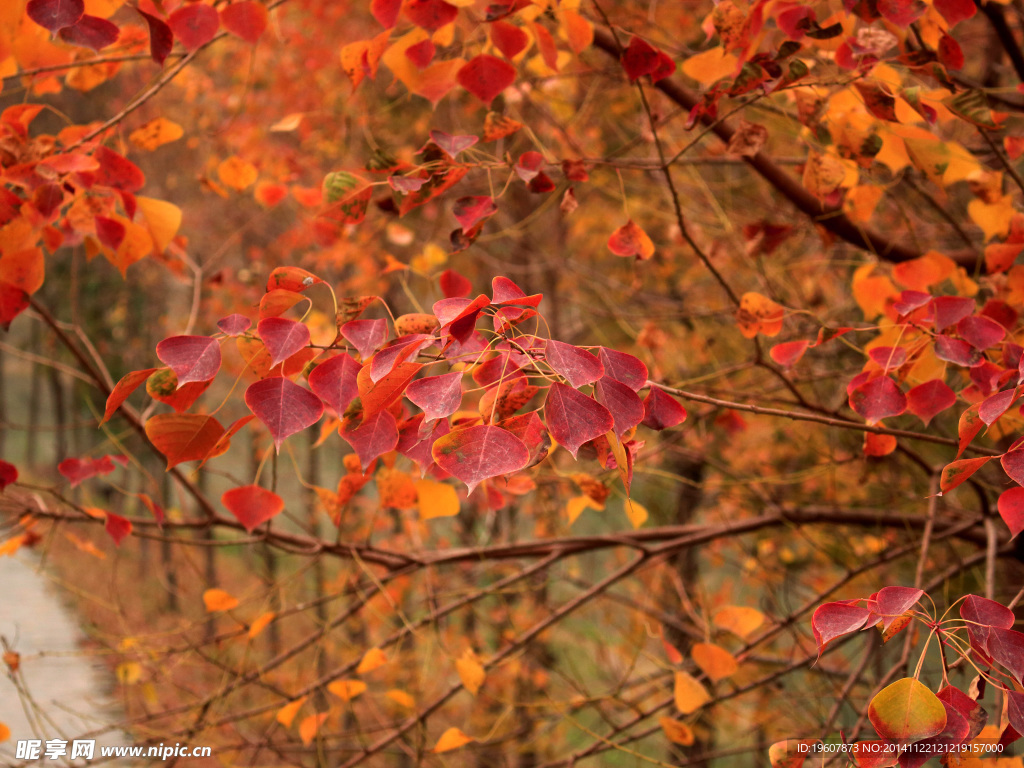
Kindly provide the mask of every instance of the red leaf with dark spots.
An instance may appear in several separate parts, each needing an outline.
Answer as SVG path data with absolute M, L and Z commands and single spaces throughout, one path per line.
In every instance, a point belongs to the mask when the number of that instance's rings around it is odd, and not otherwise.
M 317 396 L 285 378 L 279 377 L 258 381 L 248 387 L 244 397 L 247 406 L 267 427 L 273 437 L 276 449 L 279 451 L 281 443 L 289 436 L 304 429 L 318 421 L 323 414 L 324 406 Z
M 386 410 L 382 410 L 365 419 L 357 426 L 353 427 L 351 423 L 346 423 L 340 432 L 341 437 L 349 443 L 358 455 L 363 471 L 366 472 L 373 460 L 397 447 L 399 438 L 397 424 L 394 417 Z
M 177 378 L 177 388 L 191 382 L 205 382 L 214 378 L 221 367 L 221 352 L 218 340 L 210 337 L 202 336 L 175 336 L 163 340 L 157 345 L 156 350 L 158 358 L 170 367 Z
M 77 23 L 72 26 L 61 29 L 59 35 L 61 39 L 71 44 L 89 48 L 97 52 L 117 41 L 120 31 L 116 25 L 106 19 L 86 14 L 81 17 Z
M 609 410 L 591 398 L 570 387 L 556 382 L 550 386 L 544 407 L 546 423 L 553 437 L 576 458 L 580 447 L 585 443 L 605 434 L 613 429 L 615 425 L 614 419 Z
M 652 386 L 648 395 L 643 401 L 645 413 L 642 424 L 658 431 L 676 426 L 687 419 L 687 411 L 676 399 L 656 387 Z
M 981 352 L 965 341 L 940 334 L 935 340 L 935 354 L 939 359 L 966 367 L 970 367 L 976 364 L 981 358 Z
M 493 99 L 497 96 L 514 82 L 516 73 L 515 68 L 503 60 L 488 54 L 480 54 L 475 57 L 465 64 L 457 73 L 457 79 L 460 85 L 473 94 L 486 104 L 490 105 Z
M 873 424 L 885 418 L 900 415 L 907 409 L 907 401 L 906 397 L 892 379 L 886 376 L 880 376 L 861 385 L 852 392 L 849 398 L 849 403 L 851 408 L 866 419 L 869 424 Z
M 60 29 L 74 25 L 83 15 L 85 9 L 83 0 L 29 0 L 25 10 L 31 20 L 53 33 L 57 33 Z
M 968 479 L 994 457 L 980 457 L 982 458 L 962 459 L 956 460 L 945 466 L 940 477 L 940 488 L 943 493 L 953 490 Z
M 279 317 L 270 317 L 260 321 L 257 326 L 257 332 L 264 343 L 271 356 L 271 368 L 309 345 L 310 341 L 309 328 L 303 323 Z
M 284 508 L 284 502 L 282 498 L 271 491 L 256 485 L 248 485 L 231 489 L 225 492 L 221 498 L 222 503 L 243 526 L 250 533 L 263 523 L 278 515 Z
M 959 444 L 957 458 L 959 458 L 973 439 L 981 430 L 985 426 L 979 415 L 979 404 L 974 404 L 967 409 L 962 413 L 958 423 L 958 428 Z
M 940 379 L 933 379 L 911 389 L 907 394 L 908 410 L 923 421 L 925 425 L 929 424 L 933 417 L 955 404 L 956 396 L 952 389 Z
M 217 12 L 212 6 L 200 3 L 186 5 L 177 9 L 168 17 L 168 24 L 174 35 L 189 52 L 195 51 L 212 40 L 218 31 L 220 24 L 220 18 Z
M 454 20 L 458 11 L 457 7 L 441 0 L 408 0 L 404 7 L 405 14 L 412 23 L 430 32 L 434 31 Z
M 516 472 L 526 467 L 530 460 L 530 453 L 523 441 L 508 431 L 497 426 L 487 425 L 455 430 L 434 442 L 431 452 L 433 459 L 441 468 L 467 485 L 470 494 L 482 482 L 490 478 Z

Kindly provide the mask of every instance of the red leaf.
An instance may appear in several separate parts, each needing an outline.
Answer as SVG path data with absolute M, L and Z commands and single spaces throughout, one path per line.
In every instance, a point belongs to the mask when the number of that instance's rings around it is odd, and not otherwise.
M 249 0 L 241 0 L 241 2 L 235 2 L 220 11 L 220 21 L 226 30 L 249 43 L 256 43 L 265 30 L 268 22 L 268 16 L 266 8 L 263 4 Z
M 94 220 L 96 229 L 97 237 L 102 245 L 116 252 L 120 246 L 124 238 L 126 231 L 125 225 L 121 221 L 103 216 L 96 216 Z
M 104 415 L 100 423 L 101 426 L 108 421 L 135 389 L 148 379 L 151 374 L 155 372 L 156 368 L 130 372 L 117 382 L 107 399 Z
M 516 71 L 514 67 L 499 58 L 486 54 L 480 54 L 469 61 L 457 72 L 458 83 L 489 106 L 493 99 L 513 83 L 515 79 Z
M 527 295 L 514 281 L 502 276 L 497 276 L 492 279 L 492 294 L 491 303 L 497 305 L 514 305 L 528 307 L 537 307 L 543 298 L 542 294 Z
M 446 298 L 466 297 L 471 293 L 472 285 L 470 281 L 455 270 L 447 269 L 439 275 L 439 285 Z
M 362 359 L 366 359 L 384 343 L 388 335 L 387 321 L 383 319 L 366 319 L 364 320 L 353 320 L 344 324 L 341 329 L 342 336 L 354 346 Z
M 251 411 L 266 425 L 274 439 L 276 449 L 279 451 L 281 443 L 289 436 L 317 422 L 323 414 L 324 406 L 317 396 L 283 377 L 258 381 L 249 386 L 245 393 L 244 399 Z
M 637 36 L 633 36 L 629 45 L 622 55 L 622 64 L 630 80 L 635 81 L 640 77 L 654 72 L 659 67 L 659 51 Z
M 210 416 L 194 414 L 158 414 L 147 421 L 145 427 L 146 434 L 150 441 L 167 459 L 169 469 L 183 462 L 205 459 L 223 435 L 225 430 L 216 419 Z
M 131 533 L 133 525 L 128 519 L 106 511 L 105 527 L 106 532 L 111 536 L 114 541 L 116 546 L 120 546 L 123 539 Z
M 899 299 L 894 302 L 893 307 L 901 316 L 905 316 L 918 309 L 926 305 L 932 298 L 930 294 L 924 292 L 911 290 L 905 290 L 901 292 Z
M 861 629 L 865 625 L 871 613 L 862 607 L 841 602 L 831 602 L 819 606 L 814 612 L 812 619 L 812 630 L 817 644 L 819 659 L 822 652 L 831 640 Z
M 552 339 L 547 341 L 545 345 L 545 359 L 554 371 L 564 377 L 574 389 L 596 381 L 605 375 L 605 368 L 598 358 L 584 349 Z
M 1020 448 L 1006 452 L 1000 459 L 1000 463 L 1008 476 L 1020 485 L 1024 486 L 1024 449 Z
M 1010 408 L 1013 403 L 1019 396 L 1019 392 L 1016 388 L 1002 391 L 989 397 L 979 405 L 978 415 L 987 426 L 990 426 Z
M 482 310 L 490 305 L 490 299 L 483 293 L 470 302 L 461 299 L 443 300 L 435 303 L 434 312 L 442 326 L 440 330 L 442 339 L 446 336 L 450 336 L 462 343 L 473 334 L 478 316 Z
M 873 348 L 868 354 L 872 361 L 885 371 L 895 370 L 907 362 L 907 355 L 906 350 L 900 347 L 891 347 L 885 346 Z
M 535 410 L 525 414 L 514 416 L 500 422 L 496 425 L 506 429 L 523 442 L 529 451 L 530 459 L 528 466 L 533 466 L 543 460 L 550 450 L 551 440 L 543 422 Z
M 866 419 L 869 424 L 873 424 L 885 418 L 902 414 L 907 408 L 907 401 L 906 397 L 892 379 L 886 376 L 881 376 L 865 383 L 854 389 L 849 398 L 849 403 L 851 408 Z
M 656 387 L 652 386 L 648 395 L 643 402 L 645 410 L 644 420 L 640 423 L 653 429 L 660 430 L 673 427 L 683 422 L 687 417 L 687 411 L 676 399 Z
M 369 366 L 363 366 L 357 376 L 363 419 L 367 418 L 386 408 L 401 397 L 409 383 L 416 375 L 422 367 L 419 363 L 399 363 L 389 374 L 376 383 L 372 382 L 370 378 Z
M 523 181 L 528 183 L 539 175 L 544 164 L 544 159 L 542 154 L 532 150 L 524 153 L 520 156 L 514 168 L 515 172 Z
M 180 7 L 169 16 L 168 24 L 174 35 L 189 52 L 195 51 L 213 39 L 220 27 L 220 18 L 217 12 L 212 6 L 201 3 L 196 3 Z
M 1014 487 L 1001 494 L 998 500 L 998 510 L 1002 518 L 1011 532 L 1011 538 L 1016 537 L 1024 528 L 1024 487 Z
M 650 259 L 654 253 L 654 246 L 649 236 L 631 218 L 627 223 L 614 230 L 608 241 L 608 247 L 614 255 L 625 257 L 635 256 L 637 259 L 644 260 Z
M 551 385 L 544 407 L 546 423 L 553 437 L 576 458 L 580 446 L 587 442 L 605 434 L 614 428 L 614 418 L 607 408 L 572 388 L 557 382 Z
M 510 432 L 497 426 L 476 426 L 455 430 L 435 442 L 431 451 L 434 460 L 441 468 L 466 484 L 471 494 L 479 483 L 492 477 L 513 473 L 526 467 L 530 460 L 530 454 L 525 444 Z
M 971 316 L 961 319 L 957 324 L 957 332 L 960 336 L 974 347 L 980 350 L 988 349 L 1003 340 L 1006 332 L 1002 326 L 987 317 L 981 316 Z
M 971 0 L 934 0 L 933 5 L 935 9 L 939 12 L 949 25 L 950 29 L 962 21 L 968 20 L 974 16 L 977 10 L 975 3 Z
M 596 401 L 607 408 L 613 417 L 615 434 L 620 440 L 625 432 L 639 424 L 645 415 L 644 405 L 636 393 L 629 387 L 621 382 L 606 376 L 597 382 L 594 388 L 594 396 Z
M 220 369 L 222 360 L 220 346 L 217 339 L 204 336 L 175 336 L 163 340 L 157 345 L 156 350 L 158 358 L 170 367 L 176 375 L 178 388 L 190 382 L 205 382 L 213 379 Z
M 961 605 L 960 610 L 960 615 L 967 623 L 968 634 L 971 646 L 985 657 L 989 658 L 988 642 L 993 629 L 1010 629 L 1016 620 L 1012 611 L 995 601 L 975 595 L 968 595 Z
M 270 317 L 260 321 L 257 326 L 257 331 L 271 356 L 271 367 L 285 360 L 308 345 L 311 341 L 308 327 L 303 323 L 279 317 Z
M 976 305 L 973 299 L 961 297 L 944 296 L 934 298 L 932 302 L 932 314 L 936 331 L 940 331 L 973 314 Z
M 369 364 L 371 382 L 375 384 L 386 376 L 398 365 L 414 357 L 425 348 L 437 343 L 436 338 L 429 334 L 410 334 L 396 340 L 373 356 Z
M 92 157 L 100 164 L 100 168 L 95 172 L 95 183 L 132 193 L 139 191 L 145 184 L 145 177 L 141 170 L 136 165 L 119 154 L 103 146 L 99 146 Z
M 124 466 L 127 460 L 122 456 L 113 456 L 105 455 L 97 459 L 84 459 L 72 458 L 63 460 L 58 466 L 58 472 L 70 481 L 73 488 L 85 480 L 98 475 L 108 475 L 116 469 L 113 459 Z
M 116 42 L 119 36 L 119 28 L 111 22 L 102 18 L 86 14 L 81 17 L 77 23 L 72 26 L 61 29 L 58 35 L 61 39 L 71 44 L 89 48 L 97 52 L 106 47 Z
M 21 289 L 6 282 L 0 282 L 0 328 L 7 330 L 14 318 L 29 306 L 29 295 Z
M 435 130 L 431 130 L 430 135 L 432 141 L 454 160 L 462 152 L 478 143 L 479 139 L 476 135 L 451 135 L 441 131 Z
M 392 29 L 396 24 L 397 20 L 402 4 L 401 0 L 371 0 L 371 12 L 375 19 L 386 29 Z
M 519 27 L 510 23 L 498 20 L 492 23 L 490 29 L 490 38 L 495 47 L 505 56 L 510 59 L 514 58 L 520 52 L 525 49 L 529 41 L 529 36 Z
M 423 410 L 426 421 L 448 417 L 458 409 L 462 401 L 462 389 L 461 384 L 463 373 L 457 372 L 428 377 L 414 381 L 407 387 L 406 392 L 408 399 Z
M 2 493 L 7 486 L 17 481 L 18 477 L 18 470 L 14 465 L 6 461 L 0 460 L 0 493 Z
M 884 629 L 888 629 L 892 622 L 911 609 L 924 595 L 924 591 L 918 588 L 895 586 L 881 588 L 876 596 L 877 612 L 882 617 Z
M 598 356 L 604 367 L 605 375 L 624 384 L 636 392 L 643 388 L 647 382 L 648 370 L 645 364 L 635 356 L 600 346 Z
M 965 61 L 964 54 L 960 46 L 954 38 L 947 34 L 943 33 L 939 41 L 937 51 L 939 62 L 949 70 L 959 70 L 963 68 Z
M 225 317 L 217 322 L 218 328 L 228 336 L 238 336 L 242 334 L 250 328 L 252 324 L 249 318 L 240 314 L 236 313 Z
M 256 485 L 248 485 L 230 489 L 223 494 L 221 499 L 222 503 L 246 529 L 250 533 L 263 523 L 271 519 L 284 509 L 284 500 L 275 493 Z
M 454 20 L 458 11 L 457 7 L 441 0 L 408 0 L 404 7 L 405 14 L 412 23 L 430 32 L 434 31 Z
M 300 294 L 312 285 L 323 283 L 322 279 L 304 269 L 296 267 L 278 267 L 273 270 L 268 279 L 266 291 L 282 290 Z
M 939 413 L 951 407 L 956 401 L 956 396 L 952 389 L 940 379 L 933 379 L 911 389 L 907 394 L 908 410 L 922 420 L 926 426 L 930 423 L 931 419 Z
M 981 358 L 980 352 L 965 341 L 940 334 L 935 341 L 935 354 L 939 359 L 966 367 L 973 367 Z
M 953 490 L 968 479 L 994 457 L 981 457 L 983 458 L 962 459 L 951 462 L 942 471 L 940 479 L 940 487 L 943 493 Z
M 997 662 L 1010 671 L 1019 683 L 1024 675 L 1024 633 L 1005 628 L 993 628 L 990 632 L 987 642 L 988 651 L 993 660 Z
M 136 8 L 146 21 L 149 29 L 150 39 L 150 52 L 153 60 L 162 65 L 170 53 L 173 47 L 174 37 L 171 29 L 166 22 Z
M 85 10 L 83 0 L 29 0 L 25 10 L 31 20 L 53 33 L 57 33 L 60 29 L 74 25 L 83 15 Z
M 957 458 L 959 458 L 973 439 L 981 430 L 985 426 L 979 415 L 979 404 L 974 404 L 967 409 L 962 413 L 958 423 L 958 428 L 959 444 Z
M 792 367 L 801 359 L 806 350 L 810 346 L 810 342 L 803 340 L 786 342 L 775 345 L 772 347 L 769 353 L 773 361 L 786 368 Z
M 498 209 L 492 198 L 488 196 L 460 197 L 454 204 L 453 213 L 463 230 L 467 231 L 494 215 Z
M 406 57 L 419 69 L 425 69 L 431 62 L 435 54 L 435 45 L 430 39 L 426 39 L 419 42 L 406 48 L 405 53 Z
M 883 18 L 901 27 L 907 27 L 923 15 L 928 7 L 920 0 L 878 0 L 877 7 Z
M 364 473 L 376 457 L 393 450 L 397 447 L 399 435 L 395 418 L 386 410 L 381 410 L 372 416 L 365 418 L 358 426 L 353 428 L 351 422 L 347 423 L 340 432 L 341 436 L 352 446 L 359 458 Z
M 344 413 L 354 398 L 359 395 L 357 377 L 361 366 L 349 355 L 342 353 L 318 365 L 308 376 L 308 382 L 311 389 L 321 400 L 340 414 Z

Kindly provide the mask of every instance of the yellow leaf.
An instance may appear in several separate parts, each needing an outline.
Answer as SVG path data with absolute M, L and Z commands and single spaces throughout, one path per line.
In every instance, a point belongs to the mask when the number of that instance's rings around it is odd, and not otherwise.
M 957 268 L 955 262 L 942 254 L 935 251 L 930 251 L 920 257 L 894 265 L 892 273 L 893 279 L 899 284 L 908 289 L 924 292 L 928 292 L 928 288 L 941 282 L 954 273 Z
M 411 695 L 399 689 L 392 689 L 386 692 L 386 697 L 403 707 L 410 709 L 415 709 L 415 701 Z
M 719 46 L 707 51 L 694 55 L 682 62 L 681 69 L 686 75 L 702 84 L 706 85 L 733 74 L 737 67 L 738 61 L 734 55 L 726 53 L 723 47 Z
M 886 276 L 871 276 L 875 265 L 871 262 L 860 267 L 855 271 L 852 281 L 852 290 L 854 297 L 864 314 L 866 320 L 871 320 L 883 313 L 886 306 L 886 300 L 897 293 L 896 289 L 891 280 Z
M 448 256 L 447 252 L 434 243 L 430 243 L 424 249 L 422 253 L 412 258 L 409 265 L 411 269 L 425 275 L 431 274 L 438 268 L 446 264 Z
M 10 730 L 8 726 L 2 722 L 0 722 L 0 743 L 9 739 L 11 734 Z
M 875 185 L 860 185 L 849 190 L 844 201 L 844 209 L 853 220 L 860 223 L 865 223 L 869 222 L 884 193 L 882 187 Z
M 141 678 L 142 669 L 140 664 L 136 662 L 127 662 L 117 665 L 115 672 L 117 680 L 124 685 L 131 685 L 137 683 Z
M 648 512 L 645 507 L 636 502 L 631 499 L 627 499 L 625 505 L 625 511 L 628 518 L 634 529 L 641 527 L 648 518 Z
M 128 267 L 152 253 L 153 249 L 153 237 L 148 228 L 119 216 L 112 216 L 124 226 L 125 234 L 115 254 L 105 249 L 103 254 L 125 277 Z
M 820 198 L 827 197 L 844 185 L 848 180 L 846 165 L 837 157 L 829 153 L 820 153 L 811 151 L 805 164 L 803 178 L 803 184 L 806 189 Z
M 341 680 L 330 683 L 327 687 L 329 691 L 345 701 L 350 701 L 356 698 L 366 690 L 367 686 L 364 682 L 357 680 Z
M 467 648 L 464 652 L 461 658 L 456 661 L 456 666 L 459 677 L 465 687 L 474 697 L 483 683 L 486 675 L 485 671 L 478 659 L 473 649 Z
M 219 612 L 228 611 L 238 606 L 239 602 L 236 598 L 223 590 L 214 588 L 205 591 L 203 595 L 203 599 L 207 612 Z
M 242 191 L 254 183 L 258 176 L 257 169 L 251 164 L 237 156 L 231 156 L 220 163 L 217 169 L 218 177 L 223 184 L 238 191 Z
M 427 479 L 418 479 L 415 484 L 418 500 L 420 519 L 425 520 L 441 517 L 450 517 L 459 513 L 460 504 L 456 490 L 452 485 Z
M 590 508 L 597 510 L 599 508 L 593 500 L 589 496 L 581 495 L 570 499 L 567 505 L 567 513 L 569 525 L 572 525 L 575 521 L 585 509 Z
M 148 197 L 138 196 L 136 199 L 138 208 L 146 219 L 157 252 L 164 252 L 177 233 L 182 222 L 182 212 L 179 207 L 169 202 Z
M 250 626 L 248 633 L 250 639 L 257 637 L 274 619 L 277 615 L 273 612 L 266 612 L 255 619 Z
M 272 125 L 269 130 L 271 132 L 288 132 L 296 130 L 301 124 L 304 117 L 304 113 L 291 113 Z
M 983 230 L 986 242 L 996 236 L 1005 236 L 1009 230 L 1010 224 L 1015 212 L 1011 196 L 1003 195 L 990 204 L 980 199 L 972 200 L 968 205 L 968 213 L 971 219 Z
M 327 719 L 329 712 L 322 712 L 324 713 L 315 714 L 308 716 L 301 721 L 299 728 L 299 734 L 303 744 L 307 746 L 311 743 L 323 722 Z
M 704 686 L 686 671 L 677 671 L 675 675 L 674 696 L 676 707 L 684 714 L 691 714 L 699 709 L 711 700 L 710 696 Z
M 275 719 L 286 728 L 290 727 L 297 713 L 304 703 L 307 697 L 304 696 L 291 702 L 280 709 L 276 714 Z
M 388 660 L 386 654 L 380 649 L 375 647 L 370 649 L 365 653 L 356 670 L 356 674 L 364 674 L 372 671 L 386 664 Z
M 147 151 L 152 151 L 163 145 L 180 139 L 183 135 L 183 130 L 181 126 L 163 117 L 159 117 L 146 123 L 129 135 L 129 140 L 138 148 Z
M 452 727 L 445 731 L 431 751 L 435 753 L 442 753 L 456 749 L 476 740 L 464 734 L 458 727 Z
M 692 648 L 691 655 L 697 665 L 714 682 L 727 678 L 736 672 L 738 664 L 732 654 L 720 646 L 710 643 L 697 643 Z
M 399 509 L 408 509 L 417 505 L 417 490 L 413 478 L 408 474 L 397 469 L 384 467 L 376 475 L 375 479 L 381 506 Z
M 727 606 L 716 613 L 713 618 L 713 624 L 744 639 L 763 624 L 765 617 L 761 612 L 753 608 L 741 606 Z
M 693 732 L 686 724 L 667 716 L 664 716 L 659 719 L 659 723 L 665 733 L 667 738 L 674 743 L 684 746 L 690 746 L 694 744 L 695 738 Z

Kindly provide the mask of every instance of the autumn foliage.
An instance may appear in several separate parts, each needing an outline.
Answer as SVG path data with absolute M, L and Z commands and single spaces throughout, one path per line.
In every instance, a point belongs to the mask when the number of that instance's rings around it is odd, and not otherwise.
M 1013 5 L 992 0 L 727 0 L 647 5 L 561 0 L 224 1 L 16 0 L 0 8 L 0 326 L 5 328 L 0 556 L 52 546 L 87 594 L 109 589 L 90 614 L 118 683 L 124 726 L 141 740 L 213 743 L 222 764 L 515 766 L 760 764 L 797 768 L 806 761 L 912 768 L 933 757 L 962 766 L 983 746 L 1010 756 L 1024 733 L 1024 634 L 1018 630 L 1024 497 L 1024 188 L 1024 27 Z M 37 386 L 41 369 L 52 369 L 51 405 L 89 425 L 34 459 L 18 436 L 15 395 Z M 137 564 L 139 582 L 98 577 Z

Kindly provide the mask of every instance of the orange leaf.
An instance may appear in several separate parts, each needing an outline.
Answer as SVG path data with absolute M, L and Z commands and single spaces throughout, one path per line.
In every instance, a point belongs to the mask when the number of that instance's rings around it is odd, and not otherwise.
M 5 251 L 0 257 L 0 282 L 9 284 L 30 295 L 36 292 L 44 282 L 45 270 L 45 261 L 43 253 L 39 247 L 15 251 Z
M 715 613 L 713 623 L 717 626 L 734 634 L 741 638 L 745 638 L 762 625 L 765 619 L 764 614 L 753 608 L 741 606 L 727 606 Z
M 308 716 L 301 721 L 299 728 L 299 735 L 304 745 L 308 746 L 314 739 L 320 727 L 327 718 L 330 713 L 324 712 Z
M 144 124 L 129 135 L 129 140 L 138 148 L 147 151 L 152 151 L 163 145 L 180 139 L 184 134 L 182 127 L 176 123 L 163 117 L 158 117 Z
M 619 227 L 613 232 L 608 241 L 608 247 L 616 256 L 627 257 L 634 256 L 641 260 L 650 259 L 654 253 L 654 246 L 649 236 L 631 218 L 626 224 Z
M 236 156 L 231 156 L 220 163 L 217 169 L 218 177 L 223 184 L 238 191 L 242 191 L 254 183 L 258 176 L 258 171 L 252 164 Z
M 467 648 L 464 652 L 461 658 L 456 661 L 456 668 L 461 681 L 466 688 L 474 697 L 485 680 L 486 673 L 483 667 L 475 653 L 471 648 Z
M 696 643 L 691 650 L 691 655 L 698 667 L 714 682 L 730 677 L 739 668 L 734 656 L 725 649 L 715 644 L 707 643 Z
M 257 637 L 274 619 L 276 617 L 276 613 L 272 612 L 266 612 L 255 619 L 250 626 L 248 631 L 248 635 L 250 639 Z
M 330 683 L 327 687 L 330 692 L 347 702 L 356 698 L 366 690 L 367 686 L 365 682 L 358 680 L 340 680 Z
M 444 732 L 434 747 L 431 751 L 435 753 L 441 753 L 454 750 L 476 740 L 464 734 L 458 727 L 451 727 Z
M 759 333 L 771 337 L 776 335 L 781 331 L 784 314 L 784 308 L 770 299 L 758 293 L 748 292 L 741 297 L 741 303 L 736 315 L 740 331 L 747 338 L 752 338 Z
M 356 674 L 365 674 L 374 670 L 386 664 L 388 659 L 385 653 L 379 648 L 374 648 L 370 649 L 365 653 L 356 670 Z
M 659 722 L 668 739 L 674 743 L 684 746 L 693 746 L 695 739 L 693 731 L 684 723 L 667 716 L 659 717 Z
M 205 605 L 206 611 L 211 613 L 228 611 L 233 609 L 239 605 L 239 601 L 227 592 L 221 589 L 213 588 L 205 591 L 203 595 L 203 600 Z
M 291 702 L 280 709 L 277 713 L 275 719 L 286 728 L 290 727 L 298 711 L 305 702 L 307 697 L 304 696 Z
M 704 686 L 690 674 L 684 671 L 675 672 L 674 699 L 676 706 L 682 714 L 691 714 L 699 709 L 712 699 Z

